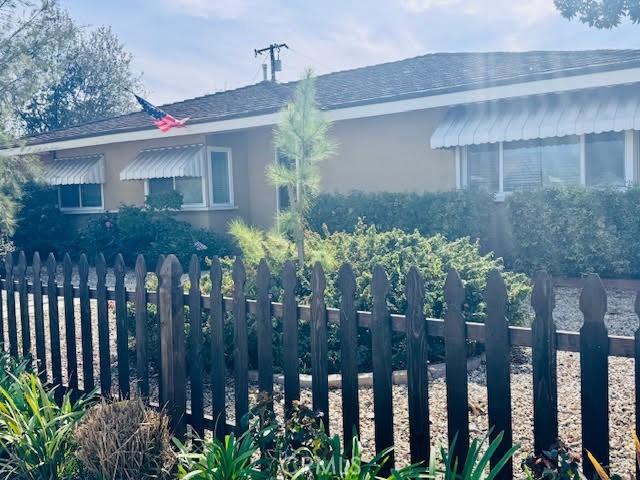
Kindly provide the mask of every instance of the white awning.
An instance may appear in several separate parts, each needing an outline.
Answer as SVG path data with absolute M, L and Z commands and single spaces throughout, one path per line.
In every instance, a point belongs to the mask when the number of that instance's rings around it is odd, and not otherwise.
M 44 182 L 50 185 L 94 184 L 101 184 L 105 182 L 105 172 L 104 159 L 103 155 L 86 155 L 84 156 L 72 157 L 53 160 L 45 163 Z
M 187 145 L 171 147 L 150 149 L 139 152 L 135 159 L 120 172 L 120 180 L 135 180 L 155 178 L 186 177 L 197 177 L 202 176 L 202 164 L 204 144 L 195 144 L 193 145 Z
M 474 104 L 456 107 L 450 109 L 431 137 L 431 148 L 447 148 L 465 145 L 512 141 L 627 130 L 640 130 L 640 86 L 594 90 L 585 90 L 568 94 L 556 94 Z

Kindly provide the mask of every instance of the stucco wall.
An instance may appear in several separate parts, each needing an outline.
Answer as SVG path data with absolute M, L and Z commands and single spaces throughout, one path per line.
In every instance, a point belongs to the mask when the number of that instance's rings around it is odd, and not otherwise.
M 345 192 L 353 190 L 376 191 L 435 191 L 455 188 L 455 160 L 452 152 L 432 150 L 429 146 L 430 135 L 447 109 L 430 110 L 335 122 L 330 133 L 338 145 L 336 155 L 321 165 L 322 187 L 324 191 Z M 276 208 L 276 190 L 265 178 L 266 166 L 276 158 L 272 142 L 273 126 L 216 134 L 187 136 L 100 146 L 59 152 L 58 158 L 93 153 L 105 154 L 106 182 L 104 186 L 104 201 L 106 210 L 114 210 L 123 204 L 140 204 L 144 202 L 144 181 L 120 181 L 119 172 L 133 160 L 140 150 L 157 147 L 205 142 L 212 146 L 228 147 L 232 149 L 235 209 L 191 211 L 180 212 L 179 216 L 200 227 L 224 231 L 229 221 L 239 215 L 260 228 L 270 228 L 274 223 Z M 210 197 L 208 175 L 209 164 L 205 162 L 206 187 L 204 192 L 208 203 Z

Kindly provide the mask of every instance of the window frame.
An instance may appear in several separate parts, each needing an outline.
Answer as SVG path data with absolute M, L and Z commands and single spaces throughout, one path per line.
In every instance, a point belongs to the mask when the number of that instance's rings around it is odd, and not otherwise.
M 206 175 L 202 175 L 199 177 L 201 180 L 202 194 L 202 202 L 196 203 L 183 203 L 181 206 L 181 211 L 191 211 L 206 210 L 207 208 L 206 197 L 207 199 L 206 188 Z M 150 193 L 150 186 L 149 182 L 154 179 L 149 178 L 144 180 L 144 191 L 145 199 Z M 173 186 L 173 190 L 176 191 L 176 178 L 183 178 L 181 177 L 177 177 L 160 177 L 163 178 L 171 178 Z M 202 170 L 202 163 L 205 159 L 201 158 L 201 172 Z M 198 177 L 189 177 L 192 178 L 198 178 Z
M 229 147 L 211 146 L 207 146 L 206 150 L 207 166 L 209 186 L 209 194 L 208 196 L 211 210 L 226 210 L 236 208 L 235 204 L 234 189 L 234 175 L 233 168 L 232 149 Z M 213 171 L 211 163 L 211 153 L 213 152 L 226 153 L 227 157 L 228 178 L 229 200 L 228 202 L 220 203 L 215 203 L 213 188 Z
M 637 173 L 640 168 L 640 132 L 633 130 L 620 131 L 624 139 L 624 174 L 626 186 L 637 182 Z M 455 157 L 456 173 L 456 181 L 458 188 L 468 188 L 468 158 L 467 154 L 468 146 L 464 146 L 456 147 Z M 499 191 L 494 192 L 495 199 L 499 201 L 503 199 L 512 192 L 504 190 L 504 161 L 503 154 L 504 142 L 498 142 L 499 164 Z M 580 159 L 580 186 L 587 186 L 586 179 L 586 135 L 582 133 L 579 137 Z M 611 185 L 603 188 L 625 188 L 623 187 Z
M 105 211 L 104 206 L 104 184 L 100 183 L 82 184 L 76 184 L 57 185 L 58 209 L 64 213 L 74 214 L 97 213 L 102 213 Z M 85 185 L 100 185 L 100 196 L 101 202 L 100 206 L 88 206 L 86 207 L 82 205 L 82 196 L 81 189 Z M 61 188 L 66 186 L 72 186 L 77 187 L 79 207 L 62 207 L 62 201 Z

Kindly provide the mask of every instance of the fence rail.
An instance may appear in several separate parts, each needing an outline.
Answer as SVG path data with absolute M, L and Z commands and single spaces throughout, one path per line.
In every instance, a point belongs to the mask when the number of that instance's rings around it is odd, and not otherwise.
M 35 354 L 36 367 L 44 379 L 51 377 L 54 384 L 63 385 L 60 325 L 65 326 L 67 388 L 79 392 L 94 389 L 94 353 L 96 349 L 99 372 L 97 383 L 103 396 L 113 396 L 108 302 L 115 302 L 117 397 L 126 398 L 132 394 L 129 344 L 135 344 L 135 393 L 148 398 L 150 389 L 149 368 L 148 325 L 147 304 L 157 305 L 160 315 L 159 403 L 167 409 L 176 435 L 183 435 L 188 423 L 199 435 L 208 430 L 221 437 L 230 430 L 242 431 L 242 422 L 227 423 L 225 385 L 227 376 L 223 334 L 226 316 L 233 322 L 233 366 L 235 419 L 241 419 L 249 409 L 248 314 L 254 317 L 258 334 L 258 389 L 273 394 L 273 318 L 282 323 L 285 416 L 300 396 L 298 341 L 300 319 L 310 323 L 312 387 L 313 407 L 324 413 L 325 430 L 329 429 L 327 325 L 332 322 L 340 326 L 342 409 L 343 432 L 346 438 L 359 429 L 357 327 L 370 329 L 373 366 L 375 445 L 377 452 L 394 445 L 391 346 L 391 332 L 407 334 L 407 369 L 410 452 L 412 461 L 428 461 L 430 444 L 427 363 L 428 337 L 444 338 L 449 439 L 458 438 L 453 454 L 463 462 L 469 447 L 467 341 L 478 341 L 485 345 L 489 426 L 493 427 L 492 436 L 504 431 L 503 453 L 512 445 L 510 350 L 513 346 L 532 347 L 534 451 L 548 449 L 558 438 L 557 351 L 580 352 L 582 411 L 582 446 L 608 465 L 608 357 L 615 356 L 635 358 L 635 386 L 640 385 L 640 328 L 634 338 L 608 335 L 604 322 L 607 305 L 606 293 L 598 275 L 587 276 L 579 304 L 585 320 L 580 332 L 556 331 L 553 319 L 554 299 L 552 278 L 542 271 L 534 280 L 532 299 L 535 317 L 531 328 L 510 326 L 504 314 L 508 295 L 500 272 L 490 272 L 484 294 L 487 316 L 485 324 L 464 321 L 461 308 L 464 298 L 464 286 L 455 269 L 448 273 L 444 289 L 446 312 L 444 319 L 424 318 L 424 285 L 417 270 L 411 268 L 405 280 L 407 307 L 404 315 L 390 314 L 386 303 L 390 285 L 383 268 L 375 267 L 372 279 L 372 312 L 355 311 L 355 276 L 349 264 L 340 268 L 337 285 L 341 295 L 340 310 L 325 305 L 325 275 L 319 263 L 312 271 L 312 295 L 310 305 L 297 305 L 295 295 L 297 283 L 295 266 L 287 262 L 282 273 L 283 303 L 272 302 L 269 293 L 273 276 L 264 260 L 257 269 L 256 299 L 246 299 L 246 272 L 241 258 L 233 264 L 233 298 L 223 297 L 221 263 L 214 258 L 209 272 L 212 285 L 211 295 L 200 294 L 200 260 L 194 256 L 188 268 L 191 289 L 185 294 L 181 281 L 183 269 L 175 256 L 161 257 L 155 272 L 158 276 L 158 291 L 146 291 L 147 268 L 141 256 L 135 264 L 136 289 L 128 292 L 125 287 L 125 265 L 120 255 L 114 263 L 115 289 L 106 288 L 106 262 L 101 254 L 96 260 L 97 287 L 88 287 L 88 259 L 82 255 L 78 264 L 79 285 L 72 285 L 72 262 L 67 254 L 62 260 L 63 284 L 55 284 L 57 261 L 51 254 L 43 265 L 38 254 L 33 258 L 31 281 L 27 279 L 27 260 L 21 251 L 16 265 L 12 256 L 7 256 L 0 288 L 5 291 L 5 301 L 0 303 L 0 318 L 7 319 L 7 332 L 0 321 L 0 340 L 13 356 Z M 186 367 L 187 341 L 192 352 L 201 352 L 204 347 L 203 332 L 205 320 L 210 331 L 212 415 L 203 413 L 204 381 L 201 356 L 192 354 Z M 78 348 L 76 344 L 74 299 L 79 299 L 80 351 L 82 362 L 82 391 L 78 387 Z M 132 339 L 128 337 L 127 303 L 134 305 L 136 329 Z M 98 346 L 93 346 L 91 299 L 96 301 Z M 190 335 L 185 336 L 184 306 L 190 309 Z M 513 478 L 513 466 L 509 463 L 498 478 Z M 636 428 L 639 424 L 640 393 L 636 387 Z M 58 299 L 63 301 L 65 318 L 59 318 Z M 588 478 L 593 472 L 588 461 L 582 462 Z M 47 334 L 51 351 L 48 365 L 45 346 Z M 41 280 L 41 269 L 47 269 L 47 282 Z M 634 308 L 640 315 L 640 295 Z M 188 382 L 191 408 L 187 411 Z M 34 326 L 35 349 L 30 345 Z M 34 315 L 29 313 L 31 295 Z M 48 313 L 43 309 L 46 296 Z

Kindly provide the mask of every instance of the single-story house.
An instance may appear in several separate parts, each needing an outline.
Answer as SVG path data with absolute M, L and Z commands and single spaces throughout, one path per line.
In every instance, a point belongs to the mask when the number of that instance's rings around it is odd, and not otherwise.
M 512 190 L 558 185 L 622 186 L 640 181 L 640 50 L 598 50 L 590 51 L 547 51 L 483 53 L 438 53 L 318 76 L 316 100 L 334 124 L 330 132 L 339 145 L 337 154 L 321 166 L 324 191 L 438 191 L 474 186 L 495 192 L 497 200 Z M 162 134 L 142 111 L 25 138 L 26 146 L 8 153 L 41 153 L 47 167 L 46 181 L 59 187 L 59 207 L 70 214 L 87 215 L 116 210 L 121 204 L 142 204 L 147 194 L 175 189 L 183 193 L 184 204 L 180 215 L 196 225 L 221 230 L 237 215 L 260 227 L 271 227 L 281 199 L 276 190 L 265 178 L 265 167 L 277 157 L 272 142 L 272 131 L 279 118 L 278 111 L 291 97 L 297 83 L 265 82 L 178 102 L 160 107 L 177 118 L 191 117 L 186 126 Z

